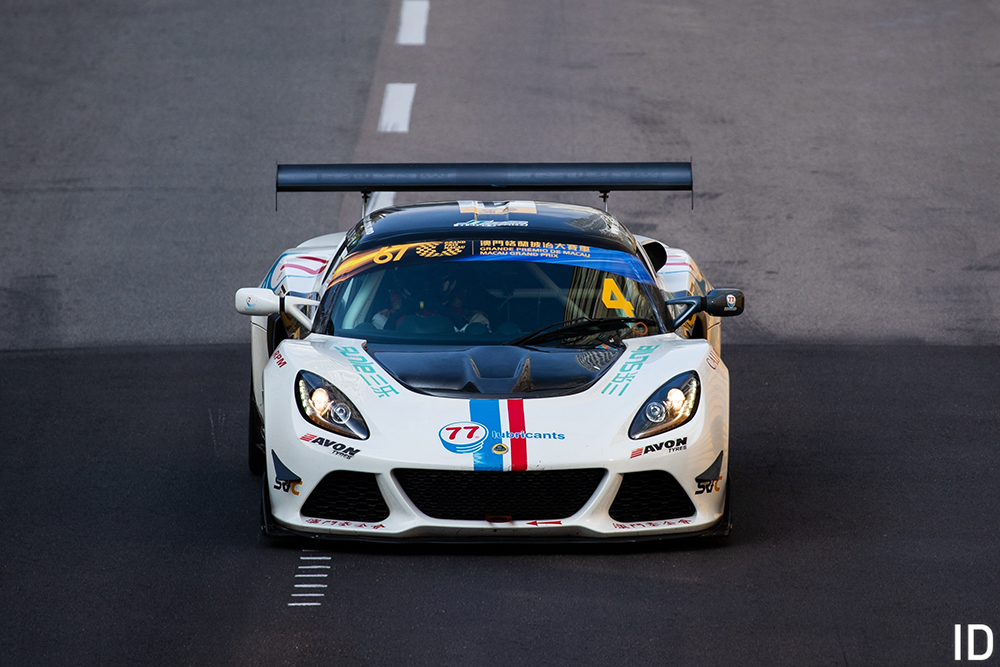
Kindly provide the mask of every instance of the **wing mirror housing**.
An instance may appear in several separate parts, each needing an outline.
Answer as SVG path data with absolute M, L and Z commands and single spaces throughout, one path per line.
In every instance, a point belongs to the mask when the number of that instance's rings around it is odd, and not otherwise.
M 672 329 L 675 330 L 682 326 L 684 322 L 697 313 L 703 311 L 710 315 L 718 317 L 728 317 L 740 315 L 744 310 L 745 298 L 743 292 L 738 289 L 713 289 L 705 296 L 695 295 L 670 299 L 665 302 L 667 306 L 683 306 L 681 313 L 675 317 L 669 315 L 670 311 L 668 308 L 668 315 L 672 320 Z
M 303 306 L 318 306 L 319 302 L 315 300 L 291 296 L 279 296 L 269 289 L 261 288 L 241 288 L 235 294 L 235 305 L 237 312 L 245 315 L 256 316 L 264 316 L 279 313 L 284 313 L 294 318 L 307 329 L 311 329 L 312 321 L 299 308 Z
M 664 246 L 659 241 L 651 240 L 642 244 L 642 247 L 653 266 L 654 272 L 658 272 L 665 264 L 667 259 L 667 252 Z
M 745 298 L 743 292 L 735 289 L 713 289 L 706 295 L 704 309 L 707 314 L 719 317 L 724 317 L 737 316 L 743 313 Z

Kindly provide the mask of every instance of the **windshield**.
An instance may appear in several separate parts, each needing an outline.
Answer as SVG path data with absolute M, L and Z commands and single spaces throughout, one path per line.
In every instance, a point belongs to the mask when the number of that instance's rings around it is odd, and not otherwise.
M 414 344 L 531 345 L 558 345 L 589 346 L 619 342 L 623 338 L 660 334 L 654 298 L 660 296 L 648 271 L 637 257 L 625 252 L 587 246 L 525 240 L 490 240 L 474 239 L 404 244 L 359 252 L 345 258 L 331 278 L 317 317 L 316 331 L 380 343 Z

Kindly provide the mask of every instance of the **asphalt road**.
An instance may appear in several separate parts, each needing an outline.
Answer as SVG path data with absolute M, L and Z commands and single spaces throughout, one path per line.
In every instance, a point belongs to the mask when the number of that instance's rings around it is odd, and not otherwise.
M 424 45 L 398 45 L 401 0 L 267 3 L 108 0 L 79 7 L 25 0 L 0 7 L 0 306 L 19 315 L 0 320 L 0 345 L 7 349 L 67 348 L 104 345 L 237 343 L 245 341 L 246 323 L 232 311 L 232 292 L 258 283 L 280 251 L 313 236 L 357 222 L 361 199 L 318 194 L 283 196 L 274 211 L 274 162 L 660 160 L 695 158 L 696 209 L 683 194 L 615 193 L 609 209 L 632 229 L 689 250 L 716 284 L 744 288 L 753 305 L 730 335 L 739 342 L 1000 344 L 1000 115 L 1000 3 L 996 0 L 813 1 L 492 0 L 488 3 L 432 0 Z M 388 83 L 416 84 L 408 133 L 377 131 Z M 584 192 L 571 200 L 600 205 Z
M 259 481 L 245 470 L 246 346 L 120 348 L 64 352 L 29 352 L 0 354 L 3 448 L 0 452 L 0 496 L 5 517 L 0 552 L 0 651 L 4 664 L 291 664 L 523 664 L 930 665 L 951 663 L 953 624 L 986 623 L 997 629 L 999 497 L 993 489 L 1000 464 L 995 403 L 1000 349 L 964 347 L 740 346 L 726 351 L 733 380 L 731 479 L 734 485 L 734 532 L 725 545 L 670 543 L 633 548 L 341 548 L 308 552 L 315 544 L 272 545 L 257 535 Z M 300 563 L 330 565 L 320 607 L 290 607 L 299 585 Z
M 170 0 L 73 4 L 7 0 L 0 7 L 0 380 L 0 664 L 594 664 L 915 665 L 953 663 L 953 625 L 983 622 L 999 632 L 996 524 L 1000 378 L 1000 4 L 995 0 L 792 1 L 496 0 L 486 3 L 432 0 L 424 45 L 397 45 L 401 0 L 262 3 Z M 732 460 L 735 532 L 725 546 L 676 543 L 632 549 L 342 549 L 317 554 L 261 541 L 257 531 L 258 480 L 244 471 L 249 323 L 231 310 L 235 288 L 257 284 L 281 249 L 355 222 L 361 202 L 328 194 L 273 197 L 274 161 L 657 160 L 694 157 L 696 208 L 684 195 L 613 193 L 609 210 L 631 228 L 691 251 L 714 283 L 746 289 L 748 312 L 725 326 L 725 358 L 733 377 Z M 303 555 L 329 564 L 330 592 L 319 607 L 289 607 Z M 377 131 L 388 83 L 417 84 L 407 133 Z

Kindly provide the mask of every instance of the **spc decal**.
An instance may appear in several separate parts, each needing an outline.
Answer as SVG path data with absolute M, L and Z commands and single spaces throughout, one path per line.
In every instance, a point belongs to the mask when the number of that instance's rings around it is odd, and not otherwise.
M 302 483 L 302 479 L 281 462 L 276 453 L 272 449 L 272 460 L 275 476 L 275 481 L 272 488 L 282 491 L 286 493 L 290 492 L 294 495 L 299 496 L 298 486 Z
M 700 495 L 705 493 L 709 493 L 717 492 L 721 490 L 720 484 L 722 480 L 721 474 L 716 480 L 697 481 L 698 489 L 695 493 L 695 495 Z
M 631 451 L 630 458 L 635 458 L 645 454 L 653 453 L 659 451 L 663 451 L 666 453 L 671 453 L 686 450 L 687 446 L 687 437 L 669 440 L 636 448 Z
M 722 474 L 722 465 L 724 453 L 721 451 L 711 466 L 695 478 L 698 489 L 695 493 L 697 495 L 716 492 L 721 490 Z
M 331 453 L 347 459 L 351 459 L 362 450 L 325 438 L 308 433 L 300 437 L 300 440 L 329 449 Z

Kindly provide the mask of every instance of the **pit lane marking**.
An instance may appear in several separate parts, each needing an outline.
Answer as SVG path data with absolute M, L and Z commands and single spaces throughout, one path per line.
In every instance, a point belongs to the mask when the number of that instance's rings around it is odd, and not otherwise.
M 390 83 L 386 85 L 378 127 L 379 132 L 407 133 L 409 129 L 410 115 L 417 85 L 416 83 Z
M 399 29 L 397 35 L 396 44 L 403 45 L 424 45 L 426 41 L 426 31 L 430 3 L 429 0 L 404 0 L 402 4 Z
M 408 132 L 410 114 L 417 84 L 388 84 L 383 99 L 378 130 L 382 132 Z M 396 40 L 396 45 L 425 45 L 429 11 L 430 0 L 403 0 L 401 5 L 400 22 Z M 394 205 L 396 193 L 391 191 L 373 193 L 368 211 L 373 212 Z
M 290 607 L 308 607 L 321 606 L 322 602 L 318 600 L 314 601 L 305 601 L 297 600 L 299 598 L 320 598 L 325 597 L 325 592 L 313 591 L 306 592 L 302 589 L 326 589 L 328 584 L 314 583 L 296 583 L 292 588 L 296 591 L 290 594 L 295 601 L 286 603 Z M 313 564 L 317 561 L 330 561 L 332 557 L 326 556 L 305 555 L 315 553 L 315 550 L 303 550 L 300 560 L 310 564 L 301 564 L 297 565 L 297 570 L 310 570 L 331 569 L 331 565 L 319 564 Z M 328 578 L 328 573 L 318 573 L 314 572 L 308 573 L 297 572 L 293 577 L 297 578 Z

